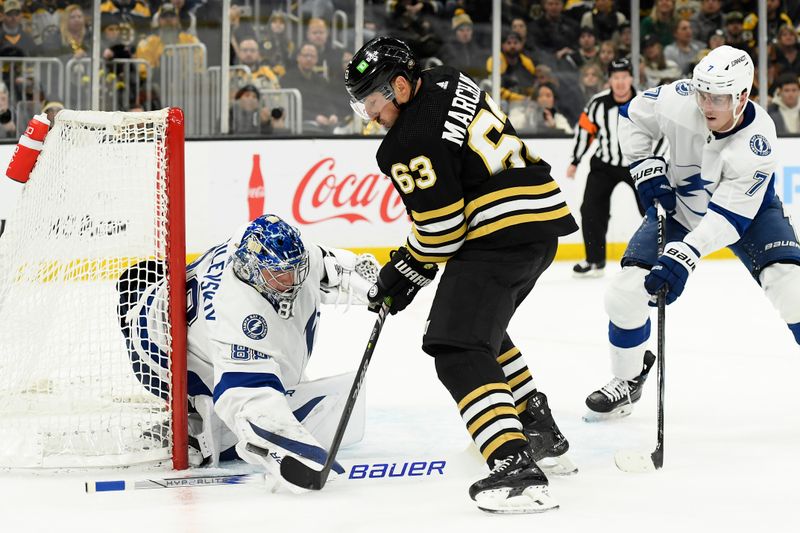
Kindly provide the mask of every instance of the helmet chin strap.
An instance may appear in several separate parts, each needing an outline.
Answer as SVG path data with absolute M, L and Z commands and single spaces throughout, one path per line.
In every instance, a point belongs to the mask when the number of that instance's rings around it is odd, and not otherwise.
M 418 89 L 418 85 L 419 79 L 412 84 L 409 79 L 408 81 L 411 86 L 411 94 L 409 97 L 408 101 L 402 104 L 398 103 L 395 96 L 392 100 L 393 105 L 399 110 L 401 111 L 409 104 L 416 94 Z
M 747 105 L 747 97 L 741 105 L 741 110 L 738 114 L 735 107 L 733 110 L 733 121 L 731 126 L 725 130 L 719 131 L 716 133 L 726 133 L 732 130 L 738 126 L 739 120 L 743 114 L 745 109 Z M 736 105 L 737 107 L 740 105 L 738 101 Z M 738 98 L 741 99 L 741 93 Z M 746 94 L 749 96 L 749 93 Z

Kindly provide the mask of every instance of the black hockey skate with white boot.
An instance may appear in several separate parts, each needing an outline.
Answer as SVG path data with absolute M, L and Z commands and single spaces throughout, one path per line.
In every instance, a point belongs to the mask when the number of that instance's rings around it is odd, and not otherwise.
M 573 266 L 573 276 L 577 278 L 595 278 L 602 277 L 604 274 L 605 262 L 595 263 L 591 263 L 587 261 L 583 261 Z
M 589 410 L 583 418 L 587 422 L 594 422 L 623 417 L 631 414 L 633 406 L 641 397 L 644 384 L 657 357 L 649 350 L 645 352 L 642 372 L 635 378 L 631 380 L 623 380 L 615 377 L 610 382 L 587 397 L 585 402 Z
M 558 508 L 557 502 L 549 495 L 547 477 L 535 463 L 531 449 L 527 447 L 501 460 L 497 460 L 489 476 L 474 483 L 469 490 L 470 497 L 475 501 L 481 510 L 492 513 L 519 514 L 543 512 Z
M 578 469 L 566 454 L 569 449 L 569 443 L 556 424 L 554 420 L 544 393 L 538 391 L 528 399 L 525 415 L 521 417 L 523 421 L 523 430 L 530 442 L 534 460 L 547 474 L 556 475 L 569 475 L 577 473 Z

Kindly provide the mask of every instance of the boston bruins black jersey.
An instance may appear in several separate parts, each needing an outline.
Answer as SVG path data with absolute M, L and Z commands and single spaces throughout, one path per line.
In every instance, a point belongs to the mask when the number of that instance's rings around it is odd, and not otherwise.
M 422 83 L 416 95 L 405 106 L 379 148 L 377 158 L 380 169 L 391 178 L 412 219 L 412 230 L 407 240 L 407 247 L 413 256 L 422 262 L 444 262 L 462 248 L 492 249 L 543 240 L 572 233 L 578 229 L 559 187 L 549 174 L 550 166 L 528 150 L 496 103 L 467 76 L 452 68 L 442 66 L 422 72 Z

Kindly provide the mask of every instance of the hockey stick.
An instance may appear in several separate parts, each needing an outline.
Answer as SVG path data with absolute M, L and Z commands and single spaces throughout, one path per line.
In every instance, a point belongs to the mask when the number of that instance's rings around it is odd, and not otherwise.
M 658 397 L 657 406 L 657 442 L 655 450 L 651 453 L 630 451 L 619 451 L 615 456 L 615 463 L 619 469 L 628 472 L 650 472 L 659 469 L 663 466 L 664 452 L 664 414 L 665 392 L 665 322 L 666 288 L 662 288 L 657 295 L 657 390 Z M 658 210 L 658 254 L 662 255 L 665 245 L 665 212 L 661 204 L 655 203 Z
M 291 483 L 300 487 L 312 490 L 319 490 L 323 488 L 329 475 L 353 410 L 377 341 L 387 315 L 391 302 L 384 302 L 378 312 L 378 317 L 372 329 L 365 351 L 345 405 L 325 463 L 320 471 L 315 470 L 291 456 L 287 455 L 282 459 L 280 469 L 282 477 Z
M 265 482 L 265 473 L 256 473 L 254 474 L 242 474 L 214 475 L 149 479 L 141 480 L 117 480 L 85 482 L 85 489 L 86 493 L 107 492 L 175 488 L 221 485 L 238 485 L 248 483 Z

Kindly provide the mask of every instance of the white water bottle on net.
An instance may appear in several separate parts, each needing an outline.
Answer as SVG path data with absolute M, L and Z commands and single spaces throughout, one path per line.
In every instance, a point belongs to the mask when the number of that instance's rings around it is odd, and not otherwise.
M 0 468 L 62 468 L 128 465 L 159 462 L 186 469 L 185 263 L 183 173 L 183 116 L 179 108 L 140 113 L 111 113 L 64 110 L 58 114 L 0 242 Z M 164 319 L 161 338 L 155 339 L 147 360 L 129 355 L 130 330 L 139 323 L 131 313 L 132 303 L 154 282 L 166 288 L 150 295 Z M 139 268 L 131 279 L 131 267 Z

